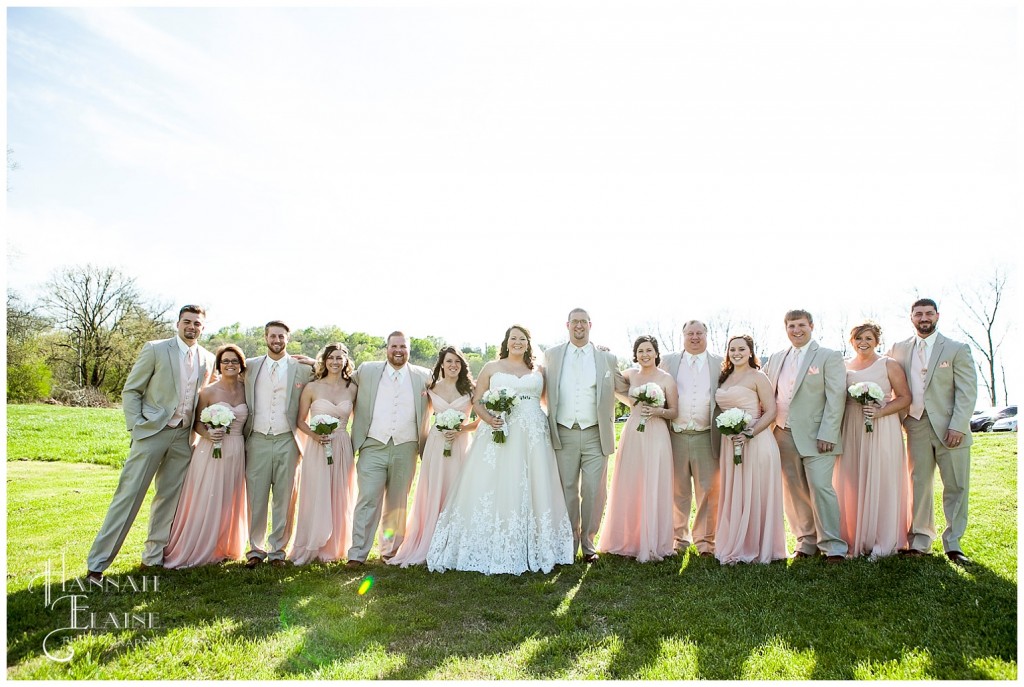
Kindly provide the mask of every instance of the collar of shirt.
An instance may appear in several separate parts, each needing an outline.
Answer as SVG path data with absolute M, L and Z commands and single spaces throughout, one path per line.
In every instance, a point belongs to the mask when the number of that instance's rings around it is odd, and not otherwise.
M 194 357 L 197 351 L 197 344 L 194 344 L 191 346 L 186 345 L 179 335 L 175 337 L 177 343 L 179 352 L 183 357 L 187 356 L 189 350 L 191 350 Z
M 397 381 L 403 381 L 405 375 L 406 367 L 404 365 L 400 368 L 395 368 L 389 361 L 386 365 L 387 371 L 389 376 L 394 376 L 397 372 Z
M 915 346 L 922 342 L 924 343 L 926 352 L 930 355 L 933 346 L 935 342 L 936 338 L 934 334 L 924 338 L 917 336 L 917 341 Z
M 570 343 L 570 351 L 574 356 L 576 351 L 581 351 L 585 355 L 590 355 L 594 352 L 594 347 L 592 343 L 588 341 L 588 343 L 581 347 L 578 347 Z
M 267 359 L 267 365 L 272 366 L 275 362 L 278 363 L 278 369 L 279 373 L 285 372 L 287 368 L 290 356 L 286 354 L 278 360 L 274 360 L 268 356 Z M 268 370 L 270 369 L 268 366 Z
M 806 352 L 811 342 L 809 342 L 800 347 L 793 346 L 792 351 L 798 355 Z
M 701 368 L 706 360 L 707 355 L 705 351 L 698 354 L 693 354 L 684 351 L 684 357 L 687 364 L 689 364 L 695 360 L 699 368 Z

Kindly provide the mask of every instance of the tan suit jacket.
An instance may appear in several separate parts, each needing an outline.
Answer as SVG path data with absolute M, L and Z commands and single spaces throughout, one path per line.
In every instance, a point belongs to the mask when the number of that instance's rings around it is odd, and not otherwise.
M 712 440 L 712 447 L 715 458 L 718 459 L 720 453 L 721 435 L 714 419 L 720 414 L 721 410 L 717 406 L 715 395 L 718 388 L 718 380 L 723 360 L 721 356 L 707 352 L 706 370 L 710 393 L 710 409 Z M 683 352 L 673 352 L 665 355 L 662 359 L 659 367 L 676 379 L 680 363 L 683 358 Z
M 947 430 L 951 429 L 965 434 L 960 447 L 971 446 L 972 440 L 970 421 L 977 399 L 977 375 L 970 345 L 947 338 L 936 332 L 925 380 L 925 411 L 936 436 L 944 443 Z M 913 358 L 917 337 L 913 336 L 894 345 L 888 355 L 902 365 L 909 382 L 912 374 L 919 373 L 919 367 L 914 364 Z M 901 419 L 906 419 L 907 411 L 901 411 Z
M 841 430 L 846 403 L 846 368 L 841 354 L 837 351 L 820 347 L 816 341 L 811 341 L 798 371 L 789 411 L 789 425 L 797 448 L 801 456 L 838 455 L 842 450 Z M 765 366 L 765 371 L 775 390 L 785 360 L 791 348 L 787 348 L 772 355 Z M 834 449 L 828 453 L 818 453 L 817 440 L 834 443 Z
M 607 456 L 615 452 L 615 431 L 614 427 L 615 393 L 627 393 L 628 385 L 619 370 L 616 357 L 609 352 L 594 348 L 594 356 L 596 371 L 597 413 L 602 452 Z M 554 449 L 562 449 L 558 433 L 556 415 L 558 401 L 560 374 L 563 360 L 567 349 L 571 344 L 567 342 L 548 349 L 545 353 L 544 377 L 546 385 L 549 431 Z
M 366 441 L 371 422 L 380 381 L 387 363 L 382 361 L 369 361 L 361 364 L 353 375 L 353 379 L 359 386 L 355 404 L 352 431 L 353 448 L 358 451 Z M 431 372 L 423 367 L 407 364 L 413 389 L 417 432 L 419 437 L 417 449 L 417 455 L 421 452 L 426 439 L 428 417 L 427 408 L 428 398 L 426 389 L 431 379 Z
M 147 438 L 164 429 L 177 408 L 180 398 L 180 367 L 177 337 L 145 343 L 125 383 L 122 393 L 122 401 L 127 427 L 134 439 Z M 198 391 L 209 382 L 214 366 L 214 355 L 201 346 L 197 346 L 199 368 L 193 396 L 193 414 L 198 400 Z
M 301 393 L 304 387 L 313 378 L 312 366 L 300 363 L 292 357 L 288 356 L 285 415 L 300 452 L 301 448 L 297 431 L 297 412 Z M 248 438 L 252 432 L 255 415 L 255 383 L 263 365 L 267 364 L 268 355 L 246 359 L 246 369 L 244 381 L 245 398 L 249 411 L 243 430 L 244 436 Z

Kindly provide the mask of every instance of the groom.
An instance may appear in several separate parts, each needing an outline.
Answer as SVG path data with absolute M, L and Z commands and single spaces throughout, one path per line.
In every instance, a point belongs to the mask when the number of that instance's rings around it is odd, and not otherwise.
M 131 439 L 129 455 L 125 462 L 110 506 L 88 556 L 88 579 L 94 582 L 102 582 L 102 574 L 117 554 L 133 523 L 151 482 L 156 479 L 155 494 L 151 506 L 148 536 L 142 558 L 142 568 L 162 565 L 164 548 L 167 543 L 181 488 L 190 462 L 194 415 L 200 389 L 208 383 L 214 366 L 213 354 L 198 344 L 205 322 L 205 309 L 196 305 L 185 305 L 180 309 L 176 336 L 166 340 L 146 342 L 129 374 L 122 392 L 123 409 Z
M 615 407 L 615 392 L 626 393 L 629 387 L 618 369 L 616 357 L 609 352 L 598 349 L 589 341 L 591 322 L 586 310 L 577 307 L 569 313 L 567 325 L 570 341 L 545 351 L 545 380 L 547 389 L 549 428 L 560 479 L 574 537 L 574 553 L 581 548 L 585 563 L 598 561 L 593 539 L 598 531 L 606 502 L 607 458 L 615 449 L 614 411 Z
M 352 443 L 359 456 L 356 464 L 358 496 L 353 515 L 352 542 L 346 566 L 353 569 L 363 565 L 373 544 L 378 522 L 385 528 L 380 548 L 382 560 L 387 561 L 394 555 L 404 539 L 409 492 L 416 469 L 416 459 L 425 441 L 428 421 L 426 389 L 431 379 L 431 371 L 408 363 L 409 350 L 407 337 L 401 331 L 394 331 L 387 338 L 387 361 L 370 361 L 362 363 L 352 377 L 359 387 L 355 405 L 352 429 Z
M 832 481 L 836 459 L 842 448 L 841 428 L 846 402 L 846 369 L 841 353 L 821 347 L 811 339 L 814 326 L 811 314 L 804 310 L 790 310 L 784 319 L 791 347 L 771 355 L 766 366 L 766 372 L 776 392 L 777 406 L 774 434 L 780 450 L 783 479 L 785 513 L 798 543 L 793 558 L 809 558 L 821 550 L 829 563 L 843 563 L 849 546 L 840 536 L 838 499 Z
M 249 548 L 245 568 L 253 569 L 266 559 L 276 567 L 285 566 L 285 549 L 292 535 L 297 470 L 300 454 L 296 428 L 298 402 L 305 384 L 310 381 L 312 374 L 310 366 L 301 363 L 286 352 L 290 330 L 284 322 L 275 319 L 265 324 L 265 338 L 268 354 L 247 359 L 244 383 L 246 404 L 250 410 L 243 431 L 246 441 L 245 481 L 249 515 Z M 268 499 L 271 499 L 272 531 L 267 541 Z

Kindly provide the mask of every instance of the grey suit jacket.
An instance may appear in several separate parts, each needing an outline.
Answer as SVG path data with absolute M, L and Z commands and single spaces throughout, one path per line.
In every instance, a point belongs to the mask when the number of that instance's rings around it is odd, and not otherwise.
M 615 410 L 615 392 L 624 393 L 628 392 L 628 386 L 618 367 L 617 359 L 612 353 L 595 348 L 594 353 L 596 371 L 597 413 L 602 452 L 607 456 L 615 452 L 614 414 Z M 544 373 L 547 397 L 549 430 L 554 449 L 562 449 L 558 435 L 556 415 L 558 404 L 560 374 L 564 357 L 571 343 L 567 342 L 548 349 L 545 353 Z
M 296 432 L 298 404 L 303 388 L 312 378 L 313 373 L 311 366 L 300 363 L 289 355 L 287 371 L 288 378 L 286 384 L 286 402 L 285 415 L 296 442 L 301 452 L 301 444 Z M 263 355 L 246 359 L 246 369 L 244 382 L 245 398 L 249 411 L 243 430 L 244 436 L 249 437 L 252 432 L 255 415 L 255 383 L 261 369 L 268 361 L 268 355 Z
M 352 431 L 353 448 L 358 451 L 367 439 L 380 381 L 387 363 L 382 361 L 369 361 L 361 364 L 354 373 L 353 379 L 359 386 L 355 404 Z M 418 454 L 422 450 L 427 434 L 427 425 L 428 417 L 427 408 L 428 398 L 426 389 L 431 379 L 431 372 L 423 367 L 407 364 L 413 388 L 417 430 L 419 438 L 417 449 Z
M 969 345 L 948 338 L 937 332 L 925 378 L 925 411 L 936 435 L 941 441 L 945 441 L 946 430 L 952 429 L 965 435 L 961 446 L 970 446 L 972 442 L 970 419 L 977 400 L 977 373 Z M 917 336 L 913 337 L 895 344 L 888 354 L 902 365 L 909 382 L 912 374 L 919 374 L 920 368 L 913 363 L 913 354 Z M 907 411 L 901 411 L 901 419 L 906 419 Z
M 798 372 L 789 411 L 789 423 L 797 449 L 802 456 L 837 455 L 842 451 L 842 424 L 846 403 L 846 368 L 841 354 L 837 351 L 820 347 L 816 341 L 811 341 Z M 776 391 L 780 374 L 790 347 L 771 355 L 765 367 L 766 373 Z M 817 440 L 834 443 L 833 451 L 826 453 L 818 453 Z
M 719 458 L 721 439 L 721 435 L 714 419 L 720 414 L 721 410 L 717 405 L 715 395 L 718 388 L 718 380 L 723 360 L 723 357 L 707 352 L 706 370 L 710 393 L 710 408 L 712 440 L 712 446 L 715 458 Z M 665 355 L 662 359 L 659 367 L 676 379 L 680 363 L 683 358 L 683 352 L 673 352 Z M 683 392 L 680 388 L 680 397 Z
M 127 427 L 134 439 L 141 439 L 155 434 L 166 427 L 167 423 L 174 413 L 180 399 L 180 368 L 177 336 L 173 338 L 145 343 L 129 374 L 122 391 L 122 401 Z M 199 369 L 193 396 L 193 414 L 198 400 L 198 391 L 209 382 L 214 366 L 214 356 L 205 348 L 198 346 Z

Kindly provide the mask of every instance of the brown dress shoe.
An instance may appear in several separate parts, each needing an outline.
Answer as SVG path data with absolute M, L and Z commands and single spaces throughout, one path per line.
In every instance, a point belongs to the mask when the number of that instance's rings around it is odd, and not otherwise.
M 714 558 L 714 553 L 713 553 L 709 551 L 704 551 L 699 553 L 700 558 Z
M 275 559 L 270 562 L 271 566 L 277 568 L 286 567 L 287 563 L 284 559 Z
M 826 556 L 825 563 L 834 565 L 837 564 L 841 564 L 845 562 L 845 556 L 834 555 L 830 556 Z
M 912 558 L 922 557 L 926 555 L 924 552 L 917 550 L 911 549 L 900 550 L 899 554 L 900 556 Z
M 354 560 L 350 560 L 345 563 L 345 567 L 351 569 L 356 569 L 362 567 L 365 563 L 362 561 Z
M 247 560 L 245 564 L 245 568 L 249 569 L 253 569 L 260 565 L 262 561 L 257 557 L 252 557 Z
M 96 583 L 102 583 L 103 579 L 103 574 L 97 571 L 93 571 L 89 570 L 87 576 L 86 576 L 88 581 Z
M 814 556 L 805 552 L 799 551 L 795 551 L 790 557 L 793 559 L 808 559 Z
M 583 557 L 583 561 L 589 564 L 597 562 L 599 559 L 599 554 L 595 553 L 588 554 Z

